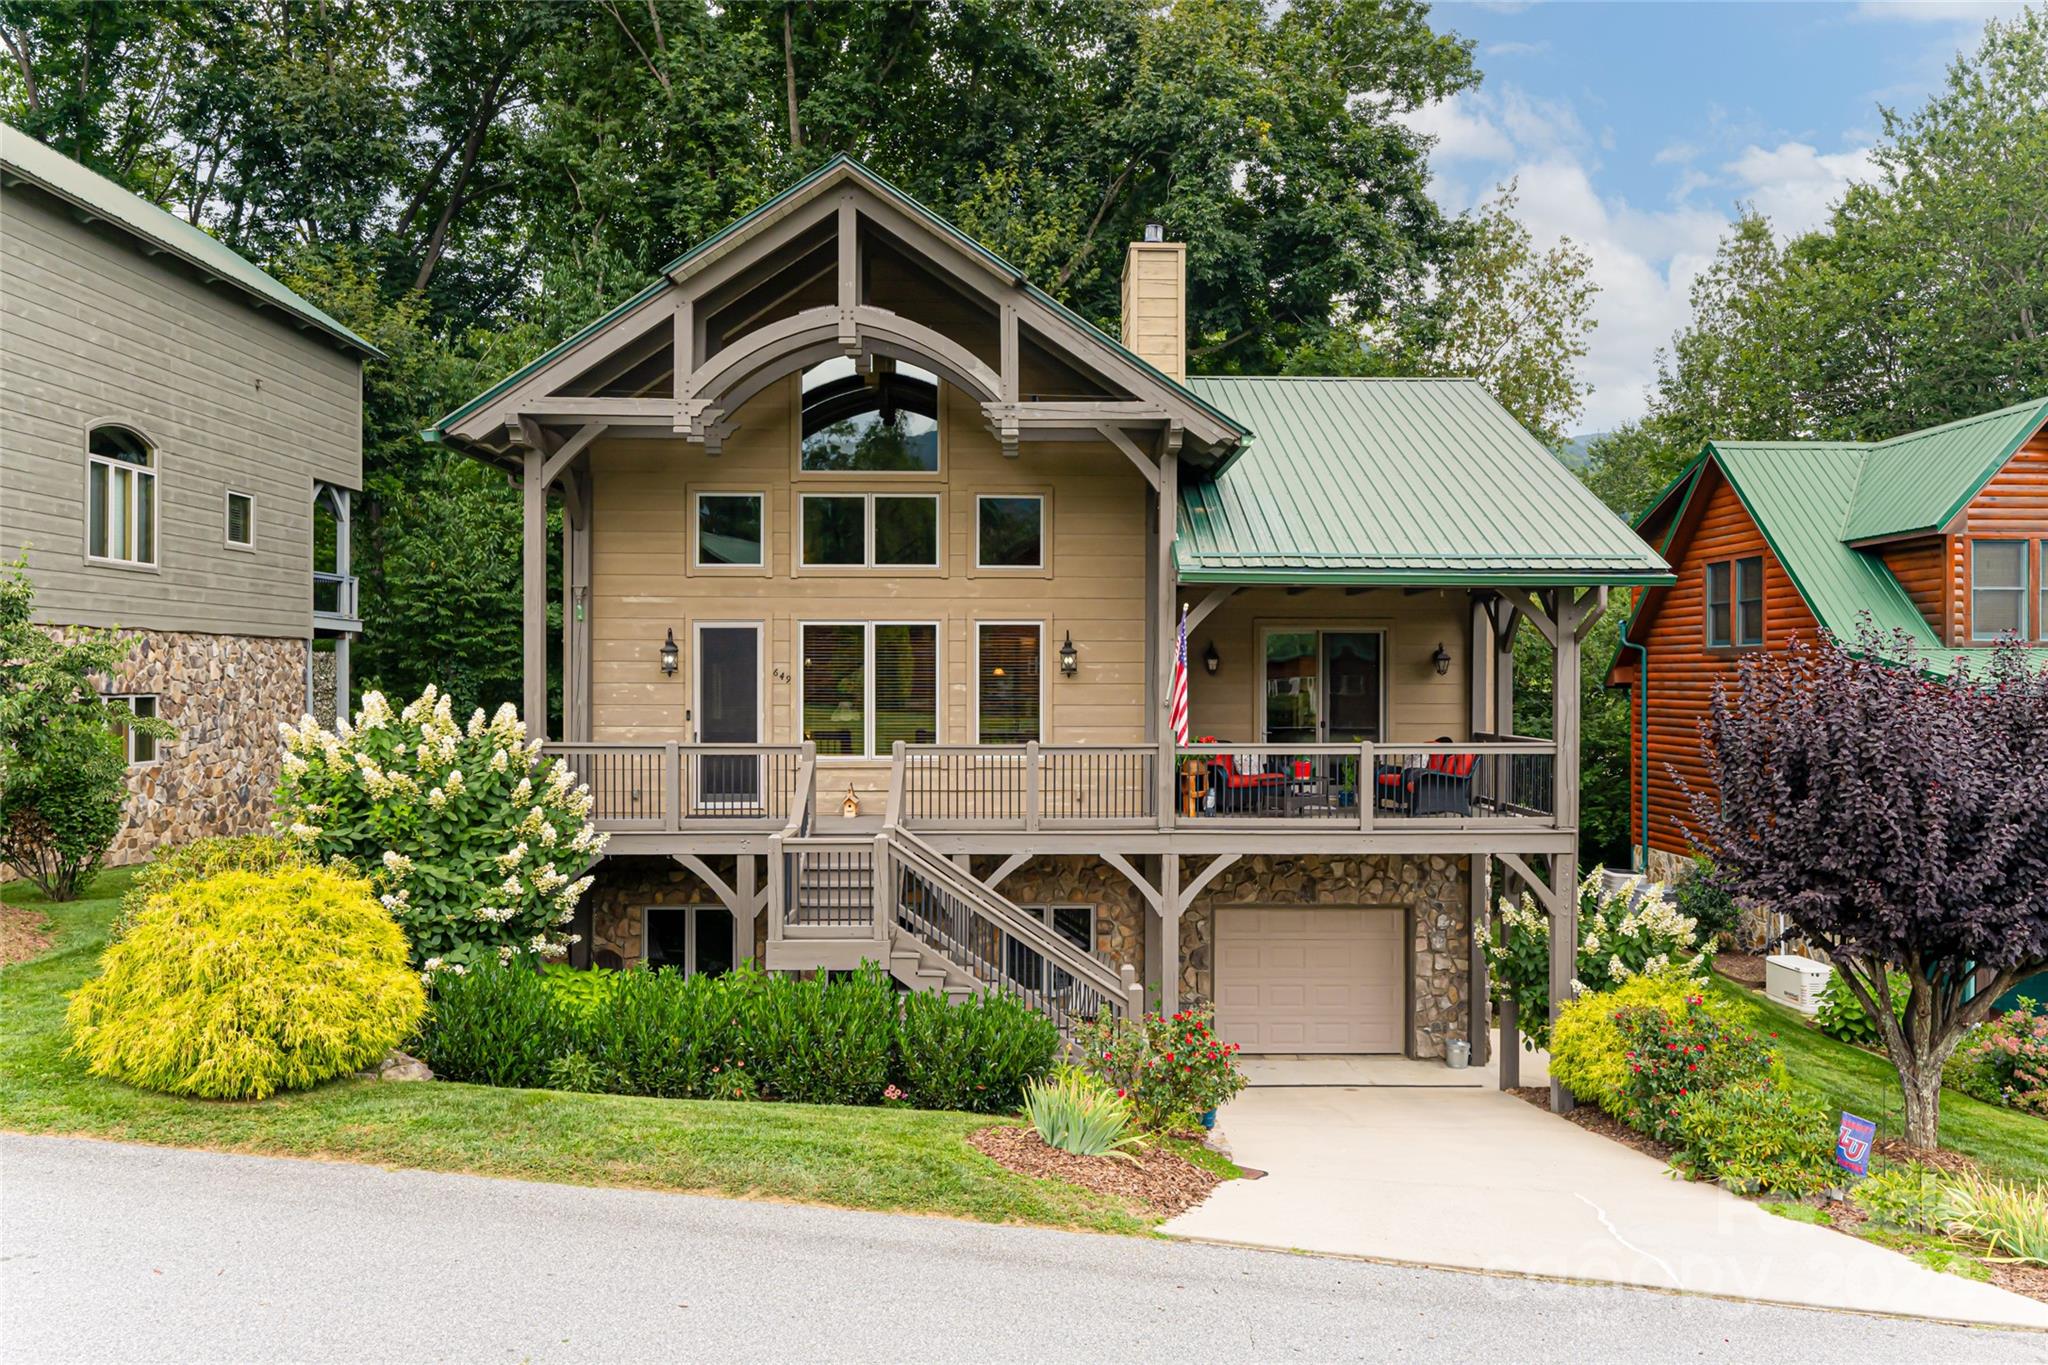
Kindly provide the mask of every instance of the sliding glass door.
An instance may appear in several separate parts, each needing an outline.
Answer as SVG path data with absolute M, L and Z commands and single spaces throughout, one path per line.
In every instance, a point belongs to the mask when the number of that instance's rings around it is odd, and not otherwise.
M 1383 638 L 1379 632 L 1282 628 L 1266 631 L 1263 642 L 1263 743 L 1272 744 L 1346 743 L 1381 739 Z

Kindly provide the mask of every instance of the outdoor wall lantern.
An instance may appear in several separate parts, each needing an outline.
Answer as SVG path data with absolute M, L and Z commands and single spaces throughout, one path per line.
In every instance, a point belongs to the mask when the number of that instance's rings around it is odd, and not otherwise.
M 665 641 L 660 648 L 660 667 L 664 676 L 673 676 L 678 670 L 678 647 L 671 627 L 667 632 Z
M 1204 666 L 1208 674 L 1214 675 L 1219 671 L 1221 659 L 1212 640 L 1206 643 L 1202 658 Z
M 1070 677 L 1076 674 L 1078 667 L 1077 649 L 1068 630 L 1059 649 L 1059 667 L 1062 675 Z
M 1431 657 L 1436 673 L 1440 676 L 1446 676 L 1450 670 L 1451 657 L 1443 643 L 1440 642 Z

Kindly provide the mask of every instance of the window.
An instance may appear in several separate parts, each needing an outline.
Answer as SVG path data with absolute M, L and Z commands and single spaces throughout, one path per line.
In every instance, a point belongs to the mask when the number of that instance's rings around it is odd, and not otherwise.
M 697 496 L 697 545 L 695 562 L 699 567 L 730 566 L 760 567 L 763 562 L 763 517 L 764 495 L 757 493 L 704 493 Z
M 1020 906 L 1024 911 L 1042 922 L 1049 921 L 1054 931 L 1085 952 L 1095 951 L 1095 908 L 1091 905 L 1074 906 Z M 1005 938 L 1005 971 L 1011 981 L 1024 990 L 1040 990 L 1045 988 L 1044 960 L 1040 954 L 1014 939 Z M 1065 971 L 1054 969 L 1052 989 L 1057 994 L 1072 985 L 1072 979 Z
M 1043 498 L 1035 495 L 982 495 L 977 498 L 977 565 L 984 568 L 1043 568 Z
M 226 495 L 224 536 L 226 545 L 233 548 L 252 548 L 254 544 L 253 507 L 253 497 L 248 494 L 231 490 Z
M 1739 560 L 1714 562 L 1705 565 L 1705 605 L 1707 642 L 1710 647 L 1722 648 L 1759 646 L 1764 640 L 1763 565 L 1761 557 L 1748 557 Z
M 155 565 L 156 471 L 152 449 L 139 435 L 123 427 L 97 427 L 89 435 L 88 481 L 87 550 L 89 557 L 119 563 Z
M 932 623 L 855 623 L 809 623 L 801 627 L 802 734 L 824 756 L 884 756 L 899 741 L 910 744 L 938 742 L 937 626 Z
M 128 766 L 140 766 L 154 763 L 159 759 L 158 742 L 155 737 L 132 728 L 123 727 L 123 735 Z M 152 694 L 138 695 L 114 696 L 109 699 L 118 706 L 124 706 L 132 715 L 153 720 L 158 714 L 158 697 Z
M 1990 640 L 2007 633 L 2027 637 L 2026 602 L 2028 582 L 2027 542 L 2016 540 L 1972 540 L 1971 545 L 1971 635 L 1974 640 Z
M 1270 744 L 1354 743 L 1364 740 L 1377 741 L 1381 736 L 1383 639 L 1378 632 L 1277 629 L 1264 633 L 1263 742 Z
M 904 567 L 933 568 L 938 566 L 938 498 L 936 494 L 806 494 L 801 496 L 801 564 L 805 567 Z
M 814 367 L 803 375 L 801 468 L 808 472 L 894 472 L 935 473 L 939 467 L 936 376 L 912 365 L 882 361 L 872 373 L 861 373 L 851 358 L 838 357 Z
M 978 744 L 1020 744 L 1041 739 L 1041 626 L 1036 623 L 978 623 L 976 653 L 977 685 L 976 700 Z
M 735 919 L 728 910 L 710 907 L 648 907 L 643 911 L 645 963 L 650 970 L 674 972 L 683 975 L 722 975 L 736 966 Z

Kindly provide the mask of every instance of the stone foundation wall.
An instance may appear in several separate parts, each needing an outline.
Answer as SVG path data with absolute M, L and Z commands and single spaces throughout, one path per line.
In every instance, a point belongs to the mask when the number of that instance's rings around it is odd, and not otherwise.
M 595 881 L 585 897 L 590 909 L 592 963 L 600 962 L 598 954 L 615 953 L 620 967 L 634 967 L 642 961 L 645 948 L 644 908 L 653 907 L 722 906 L 717 894 L 693 873 L 669 857 L 618 856 L 605 858 L 594 872 Z M 729 885 L 735 885 L 736 861 L 735 857 L 706 857 L 706 866 Z M 756 918 L 752 960 L 760 963 L 765 953 L 767 922 L 765 914 Z
M 178 739 L 160 744 L 157 762 L 129 769 L 130 799 L 108 862 L 115 865 L 145 861 L 159 848 L 209 836 L 267 832 L 282 753 L 277 726 L 297 722 L 304 710 L 307 643 L 302 640 L 185 633 L 138 631 L 132 653 L 108 681 L 109 693 L 158 695 L 158 716 L 178 728 Z
M 1146 924 L 1149 918 L 1149 905 L 1129 879 L 1108 863 L 1092 856 L 1044 856 L 1031 859 L 1006 878 L 997 889 L 1010 900 L 1022 905 L 1095 906 L 1095 954 L 1111 966 L 1133 965 L 1142 977 L 1145 967 Z M 990 876 L 1003 859 L 986 855 L 975 858 L 972 871 L 980 880 Z
M 1189 908 L 1180 922 L 1182 1003 L 1210 1001 L 1214 990 L 1214 926 L 1216 910 L 1229 907 L 1312 906 L 1402 909 L 1407 912 L 1409 997 L 1407 1052 L 1416 1057 L 1441 1057 L 1446 1037 L 1465 1037 L 1469 1031 L 1471 925 L 1467 858 L 1437 855 L 1381 855 L 1366 857 L 1316 856 L 1290 857 L 1246 856 L 1220 874 Z
M 1669 885 L 1675 885 L 1692 871 L 1692 858 L 1688 855 L 1651 848 L 1647 856 L 1647 874 L 1651 880 Z

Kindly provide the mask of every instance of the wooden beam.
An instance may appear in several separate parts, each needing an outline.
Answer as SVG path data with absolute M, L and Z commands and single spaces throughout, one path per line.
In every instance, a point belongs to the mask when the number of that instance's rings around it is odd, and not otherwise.
M 543 420 L 582 417 L 599 417 L 615 420 L 636 418 L 672 420 L 677 405 L 671 398 L 615 398 L 572 396 L 545 396 L 525 401 L 518 405 L 515 415 Z
M 1178 450 L 1172 446 L 1162 446 L 1159 462 L 1155 555 L 1157 559 L 1153 619 L 1155 639 L 1155 664 L 1158 675 L 1155 697 L 1158 714 L 1155 807 L 1165 825 L 1174 823 L 1175 769 L 1176 746 L 1170 713 L 1177 624 L 1174 619 L 1178 593 L 1173 551 L 1177 526 Z
M 1210 590 L 1201 601 L 1193 605 L 1188 614 L 1188 627 L 1191 632 L 1197 627 L 1224 602 L 1241 590 L 1237 585 L 1223 585 Z
M 1487 604 L 1474 596 L 1469 608 L 1468 654 L 1468 735 L 1488 730 L 1489 693 L 1488 672 L 1495 655 L 1493 630 Z
M 1511 587 L 1497 589 L 1504 598 L 1519 609 L 1554 646 L 1557 642 L 1558 633 L 1556 624 L 1543 604 L 1526 589 Z
M 1153 462 L 1123 431 L 1113 424 L 1103 423 L 1096 428 L 1103 437 L 1123 453 L 1154 490 L 1159 488 L 1159 473 Z
M 1104 850 L 1101 855 L 1103 859 L 1122 873 L 1127 879 L 1144 897 L 1155 913 L 1160 912 L 1163 904 L 1160 892 L 1150 884 L 1122 854 L 1111 850 Z
M 1489 859 L 1479 855 L 1467 857 L 1469 940 L 1469 972 L 1468 999 L 1470 1010 L 1468 1033 L 1473 1065 L 1483 1065 L 1490 1059 L 1492 1040 L 1488 960 L 1486 950 L 1486 932 L 1490 911 L 1488 892 Z
M 1238 861 L 1242 855 L 1232 852 L 1217 855 L 1179 894 L 1179 911 L 1183 913 L 1216 876 Z
M 1574 628 L 1575 640 L 1582 645 L 1606 610 L 1609 602 L 1610 588 L 1600 585 L 1590 595 L 1591 601 L 1581 597 L 1576 605 L 1577 622 Z
M 560 442 L 548 456 L 542 470 L 543 485 L 552 485 L 578 456 L 604 431 L 603 423 L 585 423 L 564 441 Z
M 1344 596 L 1349 597 L 1363 596 L 1377 591 L 1376 586 L 1364 585 L 1350 585 L 1343 589 Z
M 1009 854 L 984 883 L 992 890 L 998 887 L 1010 875 L 1030 859 L 1034 855 L 1027 851 Z
M 715 875 L 696 853 L 677 853 L 671 855 L 673 859 L 697 876 L 708 886 L 719 899 L 722 905 L 738 920 L 742 914 L 743 906 L 734 888 Z
M 1181 968 L 1180 931 L 1179 857 L 1169 852 L 1160 859 L 1160 893 L 1163 910 L 1158 919 L 1161 940 L 1159 992 L 1161 1014 L 1169 1017 L 1178 1011 Z
M 539 449 L 527 447 L 522 454 L 522 618 L 523 714 L 530 738 L 544 738 L 548 734 L 546 641 L 547 633 L 547 603 L 546 486 L 541 477 L 545 457 Z
M 1018 311 L 1015 302 L 1005 301 L 999 308 L 999 372 L 1002 380 L 1001 395 L 1003 402 L 1013 404 L 1019 401 L 1020 393 L 1021 354 Z

